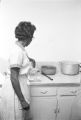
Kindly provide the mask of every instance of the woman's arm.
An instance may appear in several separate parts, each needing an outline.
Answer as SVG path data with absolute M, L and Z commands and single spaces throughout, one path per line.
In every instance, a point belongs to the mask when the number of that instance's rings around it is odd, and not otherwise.
M 29 109 L 29 105 L 26 101 L 23 95 L 21 90 L 19 81 L 18 76 L 19 78 L 19 72 L 20 68 L 18 68 L 14 67 L 16 68 L 12 68 L 10 69 L 11 73 L 11 77 L 10 75 L 11 79 L 11 82 L 15 92 L 19 99 L 23 109 L 28 110 Z

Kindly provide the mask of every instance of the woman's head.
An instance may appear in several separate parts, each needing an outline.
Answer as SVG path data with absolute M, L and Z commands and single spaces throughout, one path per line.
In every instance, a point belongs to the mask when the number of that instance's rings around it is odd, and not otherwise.
M 29 45 L 32 40 L 33 36 L 34 33 L 36 29 L 35 25 L 31 24 L 31 22 L 23 21 L 21 21 L 17 26 L 15 29 L 15 37 L 19 39 L 17 40 L 20 41 L 26 42 L 27 45 L 25 46 Z

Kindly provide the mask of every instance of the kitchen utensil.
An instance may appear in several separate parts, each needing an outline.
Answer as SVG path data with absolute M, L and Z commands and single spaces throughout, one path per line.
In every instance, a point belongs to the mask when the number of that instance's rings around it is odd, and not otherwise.
M 46 74 L 44 73 L 41 74 L 43 75 L 49 79 L 52 80 L 54 79 L 52 78 Z
M 41 73 L 44 73 L 46 75 L 55 75 L 56 73 L 56 67 L 54 66 L 46 65 L 48 66 L 44 65 L 42 66 L 41 67 Z
M 81 63 L 69 61 L 62 61 L 60 65 L 61 65 L 61 73 L 67 75 L 75 75 L 79 74 L 81 66 L 80 65 Z

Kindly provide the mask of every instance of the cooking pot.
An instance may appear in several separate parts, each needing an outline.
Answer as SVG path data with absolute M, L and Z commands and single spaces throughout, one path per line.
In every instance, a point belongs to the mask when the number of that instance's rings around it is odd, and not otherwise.
M 64 61 L 62 62 L 61 63 L 61 73 L 67 75 L 75 75 L 79 74 L 80 71 L 81 73 L 80 69 L 81 65 L 80 67 L 81 63 L 69 61 Z
M 45 65 L 41 66 L 41 73 L 43 73 L 47 75 L 55 75 L 56 73 L 56 68 L 57 67 L 48 65 Z

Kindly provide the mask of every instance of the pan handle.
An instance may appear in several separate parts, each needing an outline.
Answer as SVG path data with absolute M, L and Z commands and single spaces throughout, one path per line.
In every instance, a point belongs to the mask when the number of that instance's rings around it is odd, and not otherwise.
M 52 80 L 54 79 L 50 77 L 49 76 L 42 72 L 42 76 L 43 75 L 49 79 Z
M 81 72 L 81 63 L 79 63 L 79 68 L 80 68 L 79 72 Z

